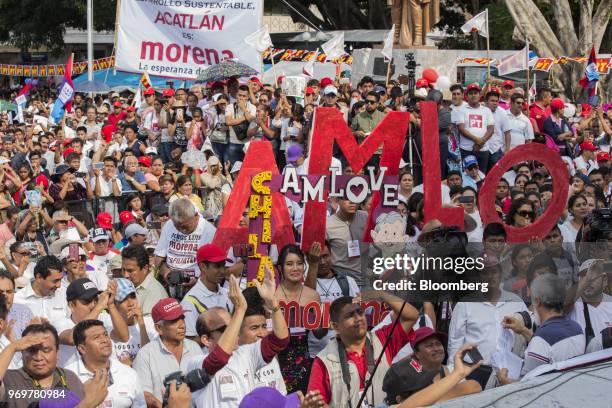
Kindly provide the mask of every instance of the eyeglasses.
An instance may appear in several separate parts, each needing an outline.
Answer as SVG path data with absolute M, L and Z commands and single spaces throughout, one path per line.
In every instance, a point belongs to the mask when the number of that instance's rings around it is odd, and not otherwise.
M 228 325 L 223 325 L 215 329 L 210 330 L 210 331 L 205 332 L 206 335 L 210 337 L 213 333 L 217 332 L 222 333 L 226 330 L 227 326 Z
M 367 105 L 368 104 L 372 104 L 372 105 L 377 103 L 377 101 L 373 100 L 366 100 Z
M 22 256 L 29 256 L 30 254 L 30 252 L 28 251 L 26 252 L 15 252 L 18 254 Z
M 533 218 L 534 214 L 532 211 L 519 211 L 516 213 L 522 217 L 527 218 Z

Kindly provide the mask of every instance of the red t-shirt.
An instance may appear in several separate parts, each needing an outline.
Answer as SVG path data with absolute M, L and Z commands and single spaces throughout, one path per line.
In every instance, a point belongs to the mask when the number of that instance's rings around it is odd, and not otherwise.
M 535 103 L 530 106 L 530 118 L 535 120 L 538 127 L 538 132 L 543 132 L 543 124 L 545 120 L 551 113 L 550 106 L 544 109 Z M 536 129 L 533 130 L 536 131 Z
M 118 122 L 125 119 L 127 115 L 126 112 L 121 111 L 117 116 L 114 112 L 108 115 L 108 120 L 111 125 L 116 126 Z
M 310 378 L 308 386 L 308 391 L 314 390 L 318 389 L 326 404 L 329 404 L 331 397 L 331 388 L 329 378 L 329 374 L 325 365 L 322 360 L 316 357 L 311 368 Z M 407 334 L 399 324 L 391 338 L 385 354 L 389 365 L 395 356 L 414 336 L 414 331 L 411 329 Z M 364 381 L 367 371 L 367 356 L 365 347 L 361 354 L 354 352 L 347 352 L 347 360 L 354 363 L 360 376 L 360 390 L 364 389 Z M 383 345 L 391 329 L 392 323 L 374 332 Z M 374 355 L 374 360 L 378 357 Z

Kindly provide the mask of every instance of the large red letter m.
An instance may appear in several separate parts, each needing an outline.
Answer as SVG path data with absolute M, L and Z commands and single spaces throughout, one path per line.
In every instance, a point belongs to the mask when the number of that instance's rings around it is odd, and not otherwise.
M 334 108 L 321 107 L 316 109 L 311 142 L 309 160 L 309 175 L 329 175 L 334 138 L 336 140 L 348 163 L 355 173 L 363 168 L 381 145 L 383 146 L 380 165 L 387 168 L 386 175 L 397 175 L 409 122 L 409 113 L 401 112 L 389 112 L 361 145 L 356 142 L 340 111 Z M 302 249 L 306 251 L 313 242 L 324 242 L 325 238 L 327 189 L 324 194 L 324 202 L 308 201 L 305 206 L 304 225 L 308 228 L 303 228 L 302 243 Z M 380 196 L 377 192 L 373 197 L 372 206 L 363 240 L 367 242 L 371 242 L 369 230 L 373 227 L 374 215 L 380 212 Z

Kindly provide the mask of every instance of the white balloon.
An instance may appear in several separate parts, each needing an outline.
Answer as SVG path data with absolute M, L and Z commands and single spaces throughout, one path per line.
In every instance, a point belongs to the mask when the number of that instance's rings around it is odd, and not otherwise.
M 565 106 L 563 113 L 564 117 L 569 118 L 575 117 L 574 116 L 576 112 L 576 106 L 570 103 L 566 103 Z
M 451 81 L 449 77 L 445 76 L 439 76 L 435 84 L 435 89 L 439 90 L 439 91 L 443 92 L 449 89 L 451 85 Z
M 309 32 L 304 32 L 302 35 L 303 42 L 304 41 L 310 41 L 312 37 L 311 33 Z

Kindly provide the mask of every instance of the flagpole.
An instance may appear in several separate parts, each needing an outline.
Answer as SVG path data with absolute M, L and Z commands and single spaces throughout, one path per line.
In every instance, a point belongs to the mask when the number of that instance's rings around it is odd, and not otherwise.
M 489 33 L 486 34 L 488 34 L 486 39 L 487 53 L 487 84 L 491 84 L 491 72 L 490 67 L 491 63 L 490 56 Z M 487 32 L 488 30 L 488 12 L 487 14 Z
M 388 60 L 387 65 L 386 81 L 385 86 L 387 88 L 389 83 L 390 69 L 392 60 Z
M 526 48 L 526 57 L 525 55 L 526 61 L 526 72 L 527 92 L 529 95 L 530 86 L 530 82 L 529 61 L 529 52 L 530 46 L 529 41 L 527 36 L 525 36 Z M 528 95 L 528 105 L 530 101 L 530 98 Z
M 274 57 L 274 53 L 271 53 L 271 55 L 272 67 L 274 76 L 275 84 L 275 88 L 279 87 L 278 86 L 278 79 L 275 64 Z

